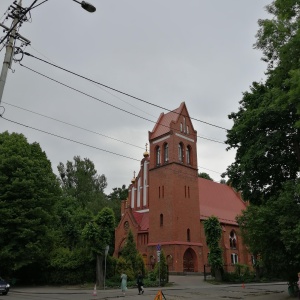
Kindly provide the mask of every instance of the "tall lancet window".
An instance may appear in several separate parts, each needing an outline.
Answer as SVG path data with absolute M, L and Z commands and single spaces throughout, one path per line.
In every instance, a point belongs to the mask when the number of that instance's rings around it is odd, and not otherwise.
M 183 144 L 181 143 L 179 143 L 178 148 L 178 160 L 181 162 L 183 162 Z
M 136 188 L 132 187 L 131 192 L 131 207 L 134 208 L 135 193 L 135 189 Z
M 164 162 L 168 162 L 169 160 L 169 154 L 168 143 L 165 143 L 164 146 Z
M 230 233 L 229 240 L 230 244 L 230 248 L 232 249 L 236 249 L 237 247 L 237 240 L 236 235 L 234 230 L 233 229 Z
M 156 148 L 156 165 L 160 165 L 161 161 L 161 156 L 159 155 L 161 155 L 160 151 L 160 147 L 158 145 Z
M 143 180 L 144 178 L 143 193 L 143 206 L 146 206 L 147 204 L 147 198 L 148 182 L 148 163 L 149 162 L 145 161 L 144 166 L 144 173 Z
M 191 241 L 190 234 L 190 229 L 187 229 L 187 242 L 190 242 Z
M 190 165 L 191 165 L 191 147 L 189 146 L 187 146 L 186 151 L 186 163 Z
M 141 177 L 138 178 L 137 194 L 137 207 L 140 207 L 141 205 L 141 192 L 142 188 L 141 183 Z

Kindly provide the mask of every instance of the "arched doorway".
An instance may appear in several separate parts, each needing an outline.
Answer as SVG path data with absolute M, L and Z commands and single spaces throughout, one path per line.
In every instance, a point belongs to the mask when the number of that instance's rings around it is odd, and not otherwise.
M 185 251 L 183 259 L 183 271 L 186 272 L 195 272 L 196 260 L 196 255 L 194 251 L 190 248 L 189 248 Z

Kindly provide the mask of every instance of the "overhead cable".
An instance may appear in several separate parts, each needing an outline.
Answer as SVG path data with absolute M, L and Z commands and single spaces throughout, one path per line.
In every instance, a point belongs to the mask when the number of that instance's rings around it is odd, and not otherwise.
M 98 98 L 88 94 L 75 88 L 61 82 L 48 76 L 41 73 L 35 70 L 20 63 L 21 66 L 37 74 L 50 80 L 68 88 L 77 92 L 90 98 L 105 104 L 114 108 L 121 111 L 139 118 L 153 123 L 156 124 L 157 122 L 146 118 L 116 106 Z M 214 142 L 222 144 L 226 144 L 223 142 L 219 141 L 201 136 L 196 136 L 202 139 L 208 140 Z M 169 126 L 162 124 L 158 124 L 164 127 L 170 128 Z
M 14 121 L 6 118 L 2 116 L 0 116 L 3 119 L 10 122 L 24 127 L 29 128 L 33 130 L 41 132 L 55 137 L 62 139 L 78 144 L 82 145 L 98 150 L 111 154 L 122 157 L 130 159 L 135 161 L 139 161 L 141 160 L 137 159 L 127 156 L 120 154 L 107 150 L 94 146 L 81 142 L 54 134 L 40 129 L 23 124 L 19 122 Z
M 141 147 L 124 141 L 108 136 L 101 133 L 84 128 L 67 122 L 51 117 L 40 113 L 35 112 L 13 104 L 5 102 L 2 102 L 10 106 L 29 112 L 33 114 L 39 115 L 39 116 L 53 120 L 60 123 L 68 125 L 72 127 L 80 129 L 91 133 L 99 135 L 112 140 L 126 144 L 140 149 L 144 149 L 144 147 Z
M 1 118 L 6 121 L 25 127 L 33 130 L 47 134 L 58 138 L 72 142 L 81 145 L 94 149 L 102 151 L 111 154 L 129 159 L 140 162 L 140 159 L 137 159 L 127 156 L 117 153 L 107 150 L 94 146 L 81 142 L 68 138 L 52 133 L 43 130 L 18 122 L 12 120 L 4 117 L 1 114 L 0 118 Z M 195 177 L 189 173 L 182 171 L 183 170 L 178 171 L 178 169 L 171 168 L 170 172 L 171 171 L 175 173 L 183 174 L 186 176 L 188 176 Z M 208 169 L 198 166 L 198 168 L 206 169 L 219 174 L 223 174 L 222 173 Z
M 119 93 L 137 100 L 156 107 L 165 110 L 169 112 L 172 112 L 176 114 L 181 115 L 181 114 L 177 112 L 158 105 L 142 99 L 119 90 L 106 85 L 91 79 L 84 76 L 76 73 L 64 68 L 37 57 L 27 52 L 24 52 L 25 55 L 29 56 L 48 64 L 52 66 L 74 75 L 99 85 Z M 198 119 L 191 117 L 190 116 L 191 119 L 208 125 L 225 130 L 229 130 L 221 126 L 217 125 Z

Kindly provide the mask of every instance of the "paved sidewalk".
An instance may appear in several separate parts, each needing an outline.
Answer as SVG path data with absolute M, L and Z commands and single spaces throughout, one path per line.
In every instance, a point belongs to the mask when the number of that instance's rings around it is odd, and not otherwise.
M 296 299 L 289 297 L 286 283 L 245 284 L 244 286 L 240 284 L 226 284 L 214 285 L 203 280 L 203 276 L 170 276 L 169 281 L 174 283 L 172 287 L 165 287 L 161 288 L 165 296 L 166 300 L 180 300 L 178 299 L 191 300 L 231 299 L 235 300 L 239 299 L 266 300 L 279 300 Z M 40 300 L 44 299 L 51 300 L 59 300 L 63 299 L 68 300 L 94 300 L 105 299 L 112 300 L 116 299 L 137 300 L 141 299 L 146 300 L 153 300 L 160 288 L 145 288 L 145 293 L 142 295 L 138 295 L 137 288 L 128 289 L 124 299 L 120 289 L 115 289 L 97 290 L 95 296 L 93 289 L 80 289 L 73 287 L 40 287 L 20 288 L 12 288 L 8 295 L 8 298 L 12 300 Z

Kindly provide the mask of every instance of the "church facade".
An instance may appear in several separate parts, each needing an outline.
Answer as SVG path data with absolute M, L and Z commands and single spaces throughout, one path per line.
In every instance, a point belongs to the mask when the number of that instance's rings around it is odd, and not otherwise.
M 206 244 L 203 221 L 211 216 L 215 216 L 219 219 L 223 231 L 221 243 L 223 250 L 224 265 L 232 265 L 238 263 L 251 265 L 251 256 L 242 242 L 235 217 L 246 207 L 246 203 L 242 200 L 240 194 L 229 186 L 198 177 L 197 148 L 197 135 L 190 118 L 184 101 L 178 108 L 166 114 L 162 113 L 153 129 L 149 134 L 149 153 L 147 148 L 140 165 L 140 170 L 132 180 L 129 189 L 128 199 L 123 201 L 121 207 L 121 220 L 115 231 L 115 256 L 118 257 L 121 250 L 124 245 L 129 229 L 133 232 L 138 251 L 142 254 L 146 265 L 150 270 L 157 261 L 157 251 L 163 249 L 170 271 L 175 273 L 192 272 L 204 272 L 204 264 L 208 264 L 208 259 L 209 250 Z

